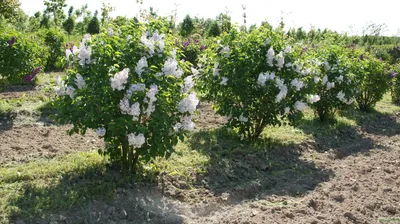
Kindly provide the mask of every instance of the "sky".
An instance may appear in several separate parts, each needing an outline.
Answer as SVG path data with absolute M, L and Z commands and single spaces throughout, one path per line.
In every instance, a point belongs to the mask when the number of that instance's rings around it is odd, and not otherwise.
M 246 5 L 247 25 L 255 24 L 259 25 L 261 22 L 266 20 L 276 27 L 282 17 L 286 27 L 303 27 L 306 31 L 312 27 L 324 29 L 328 28 L 342 33 L 346 32 L 350 34 L 360 34 L 367 23 L 386 24 L 387 28 L 385 35 L 393 35 L 400 36 L 400 25 L 398 17 L 398 10 L 400 6 L 400 1 L 396 0 L 326 0 L 281 0 L 277 1 L 255 0 L 185 0 L 143 0 L 142 8 L 147 9 L 151 6 L 157 11 L 159 15 L 171 15 L 173 10 L 177 8 L 177 20 L 182 21 L 185 15 L 196 16 L 207 18 L 215 18 L 219 13 L 227 11 L 231 14 L 232 21 L 241 25 L 243 24 L 243 12 L 242 5 Z M 120 15 L 131 17 L 138 15 L 139 11 L 139 6 L 135 0 L 109 0 L 108 2 L 117 9 L 110 15 L 115 16 Z M 31 16 L 37 11 L 42 11 L 44 7 L 42 0 L 20 0 L 22 9 Z M 88 4 L 91 11 L 100 10 L 102 4 L 102 0 L 65 0 L 69 7 L 80 8 L 83 4 Z

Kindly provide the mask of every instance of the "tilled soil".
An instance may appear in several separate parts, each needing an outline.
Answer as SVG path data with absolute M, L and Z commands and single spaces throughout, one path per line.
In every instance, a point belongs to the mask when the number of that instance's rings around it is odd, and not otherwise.
M 209 151 L 211 160 L 206 174 L 197 176 L 195 183 L 187 183 L 168 174 L 161 174 L 157 185 L 144 184 L 116 189 L 116 198 L 112 201 L 92 201 L 87 205 L 76 207 L 32 220 L 15 221 L 21 223 L 182 223 L 192 224 L 203 223 L 207 224 L 228 223 L 333 223 L 337 224 L 350 223 L 380 223 L 378 219 L 400 217 L 400 134 L 399 123 L 400 113 L 392 116 L 379 115 L 375 121 L 359 128 L 343 127 L 333 136 L 317 137 L 298 145 L 267 149 L 268 152 L 237 150 L 229 161 L 216 157 L 212 150 L 220 150 L 220 146 L 216 145 Z M 103 146 L 92 131 L 83 136 L 66 136 L 67 127 L 36 123 L 28 125 L 18 123 L 0 126 L 0 163 L 3 167 L 8 164 L 61 155 L 77 151 L 87 151 Z M 224 119 L 214 114 L 209 104 L 201 104 L 197 125 L 198 130 L 214 128 L 224 123 Z

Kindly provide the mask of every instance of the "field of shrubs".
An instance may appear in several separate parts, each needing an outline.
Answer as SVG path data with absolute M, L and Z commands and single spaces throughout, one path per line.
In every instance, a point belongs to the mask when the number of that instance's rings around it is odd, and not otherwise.
M 348 36 L 329 30 L 286 29 L 284 22 L 273 28 L 268 22 L 248 27 L 230 23 L 230 14 L 222 13 L 215 19 L 192 18 L 188 15 L 177 25 L 173 18 L 160 16 L 151 9 L 141 11 L 140 18 L 110 17 L 113 6 L 103 3 L 102 13 L 89 11 L 87 5 L 64 14 L 65 0 L 45 0 L 46 10 L 29 17 L 19 7 L 18 1 L 8 0 L 0 2 L 0 223 L 270 223 L 400 223 L 400 83 L 399 38 L 379 35 Z

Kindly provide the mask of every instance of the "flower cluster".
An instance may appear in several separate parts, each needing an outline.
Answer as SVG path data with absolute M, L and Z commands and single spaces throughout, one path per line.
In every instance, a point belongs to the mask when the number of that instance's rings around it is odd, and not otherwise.
M 65 50 L 67 60 L 71 60 L 70 59 L 72 55 L 75 60 L 75 58 L 79 60 L 79 64 L 82 65 L 87 65 L 92 63 L 91 58 L 91 50 L 89 44 L 91 41 L 91 36 L 88 34 L 86 34 L 82 40 L 80 44 L 80 46 L 78 49 L 75 45 L 71 48 L 67 48 L 66 51 Z M 72 63 L 72 61 L 69 62 Z
M 121 71 L 115 74 L 114 77 L 110 78 L 111 86 L 113 90 L 122 90 L 125 88 L 125 84 L 127 84 L 129 69 L 130 68 L 126 68 Z
M 151 35 L 149 32 L 143 35 L 142 36 L 140 40 L 143 45 L 145 46 L 150 57 L 151 57 L 156 53 L 161 54 L 164 52 L 165 46 L 165 40 L 164 42 L 165 35 L 163 34 L 159 35 L 158 30 Z

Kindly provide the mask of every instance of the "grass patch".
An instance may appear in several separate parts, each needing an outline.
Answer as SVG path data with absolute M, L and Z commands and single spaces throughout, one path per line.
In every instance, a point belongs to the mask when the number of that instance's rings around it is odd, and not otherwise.
M 95 153 L 75 153 L 62 158 L 37 161 L 12 167 L 4 168 L 0 169 L 0 223 L 7 223 L 16 218 L 29 219 L 34 217 L 46 215 L 47 213 L 84 205 L 90 200 L 107 200 L 113 198 L 117 187 L 124 186 L 129 180 L 120 176 L 118 172 L 113 172 L 106 169 L 106 159 Z

